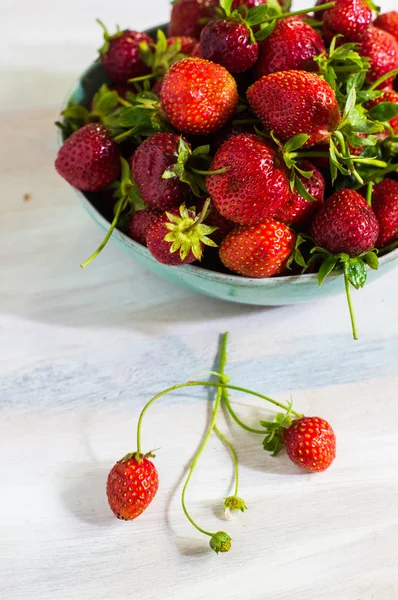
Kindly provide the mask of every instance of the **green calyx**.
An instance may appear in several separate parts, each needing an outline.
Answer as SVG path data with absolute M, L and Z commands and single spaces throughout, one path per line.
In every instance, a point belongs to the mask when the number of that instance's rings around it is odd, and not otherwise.
M 229 551 L 231 547 L 232 539 L 227 533 L 221 531 L 212 535 L 210 539 L 209 544 L 213 551 L 217 553 L 224 553 Z
M 232 11 L 232 6 L 233 0 L 220 0 L 220 6 L 216 8 L 216 13 L 222 18 L 236 21 L 243 24 L 247 27 L 249 34 L 251 43 L 256 43 L 268 37 L 272 32 L 275 26 L 275 22 L 274 18 L 282 14 L 282 9 L 277 0 L 268 0 L 267 4 L 257 6 L 249 10 L 244 4 Z M 253 27 L 259 30 L 254 32 Z
M 184 203 L 180 207 L 178 215 L 166 212 L 169 221 L 164 224 L 169 231 L 163 240 L 171 243 L 170 252 L 173 253 L 178 251 L 181 259 L 183 262 L 191 250 L 197 260 L 201 260 L 203 252 L 203 245 L 217 247 L 214 241 L 207 237 L 218 228 L 209 226 L 203 223 L 207 215 L 210 199 L 208 199 L 205 204 L 200 214 L 196 215 L 195 207 L 188 209 Z
M 142 463 L 144 459 L 151 458 L 155 458 L 155 454 L 151 451 L 149 452 L 144 454 L 139 452 L 135 452 L 126 454 L 121 460 L 120 462 L 124 463 L 130 461 L 128 460 L 134 459 L 138 464 Z
M 239 511 L 243 512 L 247 510 L 247 506 L 243 499 L 240 498 L 235 495 L 233 495 L 226 498 L 224 502 L 225 514 L 226 518 L 229 519 L 231 518 L 231 511 Z
M 283 430 L 289 428 L 292 423 L 292 401 L 290 400 L 286 412 L 282 413 L 277 413 L 273 422 L 265 421 L 260 421 L 261 426 L 265 428 L 266 436 L 263 441 L 264 450 L 271 453 L 272 456 L 277 456 L 282 450 L 284 446 L 283 437 Z
M 181 41 L 177 40 L 174 44 L 168 46 L 166 37 L 163 31 L 158 28 L 157 35 L 157 39 L 156 44 L 149 44 L 146 42 L 141 42 L 139 48 L 142 60 L 151 70 L 151 74 L 144 76 L 146 79 L 159 78 L 165 75 L 173 63 L 187 57 L 187 55 L 181 52 Z M 131 84 L 137 81 L 142 81 L 144 77 L 130 79 Z
M 102 57 L 102 55 L 107 53 L 109 49 L 111 41 L 120 37 L 123 33 L 118 25 L 116 27 L 116 33 L 112 35 L 111 36 L 108 30 L 104 24 L 100 19 L 97 19 L 97 22 L 103 30 L 104 42 L 103 46 L 98 50 L 99 53 Z
M 284 161 L 290 172 L 290 176 L 289 180 L 291 192 L 296 192 L 305 199 L 310 202 L 316 202 L 316 199 L 308 192 L 303 183 L 300 176 L 308 179 L 312 177 L 314 171 L 306 171 L 297 165 L 301 158 L 301 154 L 296 152 L 305 145 L 309 138 L 309 134 L 302 133 L 294 136 L 283 145 L 281 149 Z M 278 142 L 271 131 L 271 135 L 276 144 L 280 145 Z

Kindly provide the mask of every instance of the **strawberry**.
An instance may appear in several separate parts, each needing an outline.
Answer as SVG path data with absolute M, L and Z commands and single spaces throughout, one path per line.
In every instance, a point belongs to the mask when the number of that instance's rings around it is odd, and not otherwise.
M 222 263 L 230 270 L 246 277 L 259 278 L 269 277 L 277 274 L 284 270 L 288 259 L 294 248 L 296 238 L 293 232 L 285 225 L 274 220 L 270 220 L 260 224 L 247 226 L 237 226 L 221 243 L 219 253 Z
M 223 20 L 214 20 L 207 24 L 202 31 L 200 38 L 201 52 L 203 58 L 219 64 L 223 66 L 231 73 L 236 73 L 245 71 L 254 65 L 257 60 L 259 52 L 259 45 L 254 41 L 252 41 L 249 30 L 245 24 L 231 19 L 225 19 Z
M 331 464 L 335 458 L 336 454 L 336 437 L 334 431 L 328 422 L 318 417 L 303 417 L 298 419 L 294 419 L 291 425 L 287 428 L 282 428 L 282 440 L 287 453 L 291 461 L 304 470 L 311 472 L 321 472 L 326 470 Z
M 211 19 L 214 15 L 214 6 L 218 6 L 218 0 L 178 0 L 173 4 L 168 31 L 168 36 L 186 36 L 198 38 L 204 26 L 204 20 Z
M 259 137 L 251 134 L 239 134 L 231 137 L 223 144 L 216 154 L 210 169 L 215 170 L 222 168 L 228 168 L 225 173 L 207 176 L 206 181 L 207 188 L 217 210 L 226 218 L 236 223 L 247 225 L 260 223 L 272 217 L 288 200 L 290 196 L 290 190 L 287 170 L 281 158 L 270 144 Z
M 153 85 L 151 89 L 152 92 L 160 98 L 162 86 L 163 86 L 164 77 L 160 77 L 162 78 L 157 79 Z
M 164 112 L 174 127 L 185 133 L 207 135 L 217 132 L 232 116 L 238 101 L 237 85 L 231 74 L 222 66 L 202 59 L 190 57 L 182 60 L 172 65 L 165 77 L 161 92 L 161 105 Z
M 260 50 L 259 59 L 255 66 L 255 72 L 257 78 L 279 71 L 297 70 L 312 71 L 318 71 L 319 67 L 314 60 L 315 56 L 325 53 L 325 47 L 321 36 L 306 23 L 296 17 L 290 17 L 279 21 L 276 25 L 273 31 L 260 45 Z
M 200 42 L 198 42 L 195 46 L 191 54 L 192 57 L 203 58 L 201 48 Z
M 262 78 L 253 84 L 249 89 L 247 95 L 250 105 L 262 122 L 267 132 L 273 131 L 276 137 L 283 142 L 300 133 L 306 133 L 309 137 L 305 145 L 309 146 L 328 141 L 332 132 L 338 127 L 340 120 L 340 113 L 335 93 L 329 84 L 316 74 L 303 71 L 293 71 L 273 73 Z
M 376 242 L 379 231 L 377 219 L 372 209 L 358 192 L 351 189 L 340 189 L 330 196 L 315 216 L 311 228 L 311 234 L 316 245 L 321 247 L 334 254 L 344 253 L 352 257 L 358 256 L 370 250 Z
M 133 177 L 143 201 L 151 208 L 162 211 L 182 204 L 190 196 L 190 190 L 188 185 L 182 182 L 178 178 L 164 179 L 162 174 L 177 161 L 180 136 L 169 133 L 156 133 L 145 140 L 137 149 L 133 155 L 131 165 Z
M 155 466 L 152 461 L 142 455 L 128 454 L 114 465 L 108 476 L 107 483 L 107 495 L 109 504 L 111 509 L 117 518 L 124 520 L 132 520 L 138 517 L 147 508 L 154 498 L 157 492 L 159 485 L 158 474 Z
M 154 41 L 146 34 L 131 30 L 119 31 L 114 35 L 110 35 L 104 25 L 100 22 L 104 30 L 104 38 L 105 42 L 103 46 L 100 50 L 100 58 L 105 72 L 114 83 L 123 84 L 127 84 L 129 79 L 142 76 L 149 73 L 150 69 L 143 60 L 140 51 L 140 44 L 144 42 L 151 47 Z
M 150 226 L 158 219 L 161 213 L 152 209 L 144 209 L 133 212 L 131 216 L 129 221 L 128 232 L 130 237 L 139 243 L 144 246 L 146 245 L 146 236 Z
M 323 13 L 323 22 L 326 29 L 334 35 L 341 34 L 349 41 L 356 41 L 359 34 L 366 30 L 372 21 L 372 11 L 365 0 L 336 0 L 334 5 Z
M 372 99 L 367 105 L 367 108 L 370 109 L 377 105 L 381 103 L 388 102 L 398 104 L 398 92 L 391 90 L 386 90 L 382 95 L 377 98 Z M 389 122 L 389 126 L 390 125 L 393 131 L 394 135 L 398 135 L 398 116 L 394 116 Z
M 167 38 L 167 47 L 173 46 L 174 44 L 179 43 L 180 47 L 180 53 L 187 55 L 191 55 L 197 44 L 198 40 L 195 38 L 187 36 L 175 36 Z
M 215 228 L 215 231 L 211 234 L 209 236 L 217 245 L 221 244 L 222 240 L 234 229 L 235 223 L 224 217 L 216 208 L 212 202 L 208 209 L 205 220 L 206 224 L 207 225 Z M 202 198 L 196 205 L 196 209 L 198 213 L 202 211 L 204 205 L 204 201 Z
M 79 190 L 91 192 L 99 191 L 107 187 L 119 177 L 121 169 L 120 160 L 120 151 L 118 145 L 114 142 L 110 133 L 103 125 L 91 123 L 74 132 L 65 142 L 59 150 L 55 163 L 56 170 L 68 183 Z
M 370 67 L 367 73 L 367 83 L 375 83 L 379 78 L 398 67 L 398 41 L 389 33 L 370 25 L 358 38 L 359 46 L 358 51 L 362 57 L 369 58 Z M 392 87 L 393 77 L 382 82 L 381 87 L 384 88 L 388 86 Z
M 386 13 L 378 15 L 374 22 L 374 26 L 387 32 L 390 34 L 398 41 L 398 11 L 391 11 Z
M 372 206 L 379 224 L 379 233 L 376 245 L 378 248 L 382 248 L 398 239 L 398 181 L 387 178 L 374 186 L 372 200 Z
M 323 204 L 325 187 L 325 182 L 322 173 L 312 164 L 305 160 L 299 167 L 305 171 L 312 172 L 312 176 L 308 178 L 298 175 L 308 193 L 317 201 L 310 202 L 304 198 L 296 191 L 292 193 L 287 203 L 281 206 L 281 208 L 276 212 L 275 219 L 284 223 L 292 225 L 297 229 L 304 228 Z

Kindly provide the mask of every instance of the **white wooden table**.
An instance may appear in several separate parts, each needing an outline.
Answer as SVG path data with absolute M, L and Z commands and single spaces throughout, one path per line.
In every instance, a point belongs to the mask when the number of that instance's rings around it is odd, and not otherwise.
M 102 235 L 81 208 L 71 190 L 53 171 L 56 148 L 54 122 L 60 102 L 75 78 L 92 59 L 101 37 L 94 18 L 138 29 L 167 20 L 167 0 L 121 1 L 2 0 L 0 11 L 0 211 L 1 292 L 0 297 L 0 600 L 202 600 L 209 597 L 225 600 L 394 600 L 398 599 L 398 419 L 397 396 L 398 323 L 397 314 L 398 271 L 354 295 L 361 340 L 353 343 L 343 296 L 305 306 L 266 309 L 222 303 L 181 290 L 140 268 L 112 245 L 84 272 L 78 266 L 97 244 Z M 246 434 L 221 419 L 220 428 L 234 439 L 241 462 L 241 493 L 250 508 L 242 519 L 230 523 L 220 520 L 220 506 L 232 480 L 229 458 L 217 439 L 211 439 L 188 493 L 189 509 L 205 528 L 227 530 L 235 540 L 229 554 L 216 556 L 183 516 L 180 507 L 181 476 L 203 432 L 210 408 L 208 392 L 199 389 L 171 396 L 153 407 L 144 426 L 144 446 L 160 448 L 156 460 L 162 486 L 151 508 L 135 523 L 118 522 L 111 514 L 105 496 L 106 475 L 113 462 L 135 447 L 135 424 L 141 407 L 155 392 L 212 366 L 219 332 L 231 331 L 228 371 L 234 383 L 244 384 L 284 400 L 292 393 L 298 409 L 325 417 L 334 425 L 338 439 L 338 457 L 329 472 L 313 476 L 300 474 L 284 455 L 275 460 L 265 455 L 258 436 Z M 236 396 L 238 413 L 253 425 L 265 413 L 263 404 Z

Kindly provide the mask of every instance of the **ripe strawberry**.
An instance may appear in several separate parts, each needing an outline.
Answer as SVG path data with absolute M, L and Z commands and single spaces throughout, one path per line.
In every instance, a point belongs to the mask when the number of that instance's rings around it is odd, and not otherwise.
M 138 188 L 141 198 L 151 208 L 163 211 L 181 204 L 190 196 L 190 189 L 188 185 L 182 182 L 178 178 L 166 179 L 162 177 L 165 171 L 177 161 L 180 136 L 169 133 L 156 133 L 145 140 L 137 149 L 133 155 L 131 163 L 133 178 Z
M 315 472 L 321 472 L 326 470 L 331 464 L 335 458 L 336 454 L 336 437 L 334 431 L 327 421 L 317 417 L 302 417 L 293 421 L 289 428 L 283 428 L 282 433 L 282 439 L 287 453 L 290 459 L 298 466 L 306 471 Z
M 198 42 L 195 46 L 191 54 L 191 57 L 202 58 L 203 58 L 202 53 L 200 42 Z
M 315 56 L 325 52 L 325 46 L 321 36 L 306 23 L 296 17 L 291 17 L 279 21 L 270 36 L 263 41 L 260 45 L 260 52 L 259 59 L 255 66 L 256 77 L 260 78 L 271 73 L 282 71 L 294 70 L 315 71 L 319 70 L 317 63 L 313 60 Z
M 107 495 L 109 504 L 111 509 L 117 518 L 124 520 L 132 520 L 138 517 L 147 508 L 154 498 L 157 492 L 159 485 L 158 474 L 155 465 L 147 458 L 142 456 L 138 457 L 133 454 L 129 454 L 114 465 L 108 476 L 107 485 Z
M 309 178 L 298 175 L 308 193 L 317 201 L 309 202 L 296 191 L 292 193 L 287 203 L 283 205 L 275 215 L 275 219 L 284 223 L 292 225 L 297 229 L 302 229 L 309 223 L 311 219 L 323 204 L 325 187 L 325 182 L 322 173 L 312 164 L 305 160 L 299 167 L 305 171 L 312 171 L 313 175 Z
M 173 64 L 165 77 L 161 92 L 161 104 L 164 112 L 174 127 L 185 133 L 207 135 L 217 132 L 232 116 L 238 101 L 237 85 L 231 74 L 222 66 L 202 59 L 189 57 Z
M 389 102 L 393 103 L 398 104 L 398 92 L 391 90 L 387 90 L 379 97 L 372 100 L 367 104 L 367 108 L 369 109 L 383 102 Z M 394 135 L 398 135 L 398 115 L 389 121 L 389 124 L 393 130 Z
M 151 89 L 152 92 L 160 98 L 162 86 L 163 86 L 164 77 L 160 77 L 162 78 L 157 79 L 153 85 Z
M 288 259 L 294 248 L 296 238 L 293 232 L 285 225 L 274 220 L 270 220 L 260 224 L 247 226 L 238 226 L 224 239 L 220 247 L 219 253 L 222 263 L 230 270 L 246 277 L 259 278 L 269 277 L 277 274 L 284 270 Z
M 398 41 L 398 11 L 391 11 L 386 13 L 378 15 L 374 22 L 374 26 L 387 32 L 390 34 Z
M 146 245 L 146 236 L 150 226 L 158 219 L 161 213 L 152 209 L 144 209 L 133 212 L 130 218 L 128 229 L 129 236 L 134 240 L 144 246 Z
M 174 3 L 172 8 L 168 30 L 169 37 L 176 36 L 186 36 L 198 38 L 204 26 L 204 20 L 214 17 L 214 6 L 218 5 L 218 0 L 179 0 Z
M 351 189 L 340 189 L 327 199 L 325 203 L 314 217 L 311 228 L 311 234 L 316 245 L 321 247 L 334 254 L 343 253 L 347 254 L 352 258 L 368 251 L 375 245 L 379 231 L 378 223 L 373 210 L 359 193 Z
M 367 79 L 368 83 L 373 83 L 382 76 L 394 69 L 398 68 L 398 42 L 392 35 L 387 32 L 370 25 L 358 38 L 359 45 L 358 52 L 364 57 L 369 58 L 370 68 L 367 74 Z M 393 85 L 393 77 L 386 80 L 381 84 L 381 88 Z
M 254 65 L 257 60 L 259 52 L 259 47 L 257 43 L 251 41 L 249 29 L 244 24 L 234 20 L 225 19 L 212 21 L 205 26 L 200 36 L 201 54 L 204 59 L 217 63 L 223 66 L 231 73 L 237 73 L 245 71 Z
M 340 113 L 335 93 L 329 84 L 316 74 L 303 71 L 287 71 L 269 74 L 256 82 L 249 88 L 247 95 L 250 105 L 261 121 L 268 132 L 273 131 L 275 135 L 280 141 L 285 142 L 297 134 L 302 133 L 308 134 L 309 138 L 305 145 L 310 146 L 315 144 L 327 142 L 331 134 L 337 127 L 340 121 Z
M 239 134 L 231 137 L 223 144 L 216 154 L 210 169 L 215 170 L 226 167 L 228 171 L 215 175 L 208 175 L 206 179 L 206 186 L 217 210 L 225 217 L 233 222 L 246 225 L 260 223 L 272 217 L 289 200 L 290 192 L 287 170 L 281 158 L 270 144 L 259 137 L 251 134 Z
M 187 55 L 191 55 L 198 42 L 199 41 L 195 38 L 187 36 L 176 36 L 167 38 L 167 48 L 179 42 L 180 44 L 180 53 Z
M 150 69 L 142 59 L 139 46 L 142 42 L 146 42 L 151 48 L 153 45 L 153 41 L 149 36 L 144 33 L 128 30 L 123 31 L 110 36 L 104 26 L 104 35 L 105 43 L 100 52 L 101 61 L 106 74 L 114 83 L 127 84 L 129 79 L 145 75 L 149 73 Z
M 74 132 L 65 142 L 59 150 L 55 163 L 56 170 L 69 184 L 78 189 L 84 191 L 94 192 L 104 189 L 119 177 L 121 169 L 120 160 L 120 151 L 118 145 L 114 142 L 110 133 L 103 125 L 91 123 Z
M 372 206 L 379 224 L 379 234 L 376 245 L 379 249 L 397 240 L 398 238 L 398 181 L 387 178 L 374 186 L 372 200 Z
M 323 22 L 327 30 L 335 35 L 340 34 L 344 36 L 347 41 L 356 41 L 358 35 L 367 29 L 372 20 L 372 11 L 365 0 L 336 0 L 335 5 L 323 12 Z

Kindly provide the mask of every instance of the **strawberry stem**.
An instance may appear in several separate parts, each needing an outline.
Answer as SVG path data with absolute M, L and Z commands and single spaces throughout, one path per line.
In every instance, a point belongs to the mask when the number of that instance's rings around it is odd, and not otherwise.
M 124 203 L 120 201 L 117 208 L 114 218 L 104 239 L 100 245 L 94 253 L 84 262 L 80 265 L 83 269 L 90 264 L 101 252 L 108 242 L 117 224 L 120 217 L 121 212 L 124 207 Z
M 124 140 L 131 136 L 131 135 L 135 133 L 136 129 L 136 127 L 134 127 L 122 133 L 115 137 L 114 136 L 114 141 L 117 143 L 119 143 Z
M 346 295 L 348 304 L 350 317 L 352 328 L 353 338 L 358 341 L 358 336 L 356 323 L 355 318 L 352 301 L 351 297 L 350 284 L 349 280 L 346 274 L 344 274 L 344 278 Z
M 270 21 L 277 21 L 281 19 L 289 17 L 303 14 L 307 14 L 309 12 L 316 12 L 326 10 L 334 6 L 335 2 L 330 2 L 309 8 L 283 13 L 279 15 L 271 17 L 268 17 L 264 19 L 263 23 L 266 23 Z
M 289 153 L 290 157 L 294 159 L 295 158 L 314 158 L 316 157 L 329 158 L 330 156 L 329 152 L 313 151 L 304 151 L 300 152 L 295 152 Z
M 194 168 L 195 167 L 190 167 L 190 169 L 193 173 L 201 175 L 214 175 L 221 174 L 225 173 L 228 169 L 228 167 L 226 167 L 211 171 L 206 171 Z
M 374 173 L 368 178 L 367 178 L 361 183 L 356 184 L 352 189 L 356 190 L 360 189 L 365 185 L 369 184 L 375 180 L 384 178 L 384 176 L 390 173 L 398 171 L 398 165 L 397 163 L 395 164 L 391 164 L 385 168 L 378 171 Z
M 225 388 L 223 390 L 223 401 L 232 419 L 242 428 L 247 431 L 252 433 L 264 435 L 267 431 L 263 429 L 262 430 L 253 428 L 243 423 L 236 414 L 233 409 L 229 401 L 228 395 Z
M 223 442 L 230 452 L 233 460 L 235 480 L 234 495 L 238 497 L 239 485 L 239 465 L 237 455 L 235 450 L 232 444 L 222 433 L 218 428 L 216 424 L 214 426 L 214 431 L 222 442 Z
M 398 68 L 395 69 L 383 75 L 378 79 L 369 87 L 367 91 L 373 91 L 377 89 L 379 85 L 385 81 L 386 80 L 397 75 L 398 75 Z
M 369 206 L 371 206 L 372 202 L 373 186 L 373 182 L 368 182 L 366 192 L 366 200 Z

